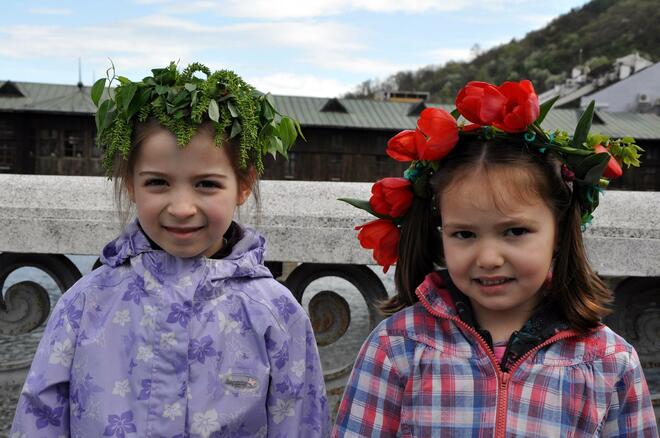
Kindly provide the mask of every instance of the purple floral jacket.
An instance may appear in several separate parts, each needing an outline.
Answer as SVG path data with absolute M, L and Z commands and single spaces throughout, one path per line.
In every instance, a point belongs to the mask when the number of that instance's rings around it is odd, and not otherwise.
M 312 329 L 307 315 L 288 290 L 274 280 L 263 263 L 264 239 L 248 227 L 228 256 L 219 260 L 203 258 L 182 259 L 152 248 L 135 222 L 123 234 L 105 247 L 101 258 L 103 266 L 83 277 L 60 299 L 52 313 L 21 394 L 13 424 L 11 437 L 166 437 L 170 438 L 217 437 L 318 437 L 327 435 L 330 427 L 322 372 Z

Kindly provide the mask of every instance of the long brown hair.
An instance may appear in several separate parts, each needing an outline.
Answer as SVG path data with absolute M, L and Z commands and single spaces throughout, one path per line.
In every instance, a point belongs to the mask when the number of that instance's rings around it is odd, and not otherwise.
M 127 182 L 133 171 L 141 146 L 149 136 L 161 130 L 168 130 L 153 117 L 143 123 L 137 123 L 132 131 L 131 147 L 128 157 L 124 158 L 117 153 L 112 168 L 111 177 L 114 181 L 115 202 L 118 212 L 121 225 L 125 226 L 132 213 L 130 204 L 126 201 L 128 192 Z M 258 179 L 256 169 L 251 165 L 241 168 L 240 163 L 240 148 L 237 140 L 224 141 L 220 147 L 226 148 L 232 167 L 237 177 L 239 188 L 248 187 L 255 199 L 258 218 L 260 209 Z M 197 132 L 207 132 L 215 139 L 215 129 L 212 123 L 206 121 L 198 127 Z
M 518 143 L 505 143 L 491 141 L 459 140 L 458 144 L 442 161 L 431 179 L 432 192 L 436 195 L 431 198 L 416 198 L 401 227 L 401 238 L 398 249 L 399 256 L 395 273 L 396 295 L 381 304 L 381 311 L 387 316 L 418 301 L 415 290 L 425 276 L 445 263 L 440 233 L 437 227 L 440 223 L 440 200 L 444 191 L 459 179 L 477 171 L 485 175 L 492 173 L 502 174 L 506 170 L 526 172 L 530 185 L 516 189 L 542 198 L 553 212 L 558 228 L 558 248 L 555 254 L 553 277 L 540 306 L 549 302 L 557 303 L 572 329 L 585 330 L 595 327 L 604 316 L 611 312 L 608 306 L 612 300 L 612 293 L 590 267 L 587 259 L 582 236 L 580 205 L 569 184 L 561 176 L 561 160 L 549 150 L 544 153 L 530 150 L 522 140 Z

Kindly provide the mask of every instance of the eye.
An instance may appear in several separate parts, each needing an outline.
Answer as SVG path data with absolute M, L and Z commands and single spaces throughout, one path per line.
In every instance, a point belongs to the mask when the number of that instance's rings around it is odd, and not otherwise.
M 458 231 L 453 233 L 452 236 L 462 240 L 470 239 L 475 237 L 475 235 L 473 232 L 462 230 L 463 231 Z
M 197 186 L 204 189 L 221 188 L 221 186 L 218 182 L 211 180 L 203 180 L 198 182 Z
M 513 228 L 507 229 L 505 233 L 506 236 L 510 236 L 517 237 L 522 236 L 530 232 L 529 231 L 529 230 L 525 228 L 521 227 L 515 227 Z
M 149 178 L 151 179 L 147 179 L 144 183 L 145 186 L 159 186 L 166 185 L 167 183 L 164 179 L 158 178 Z

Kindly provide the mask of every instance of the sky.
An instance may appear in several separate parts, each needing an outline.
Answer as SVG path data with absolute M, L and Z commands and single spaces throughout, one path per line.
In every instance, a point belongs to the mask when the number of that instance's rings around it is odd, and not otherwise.
M 204 0 L 119 0 L 100 2 L 93 0 L 0 0 L 0 80 L 65 84 L 76 84 L 80 76 L 85 86 L 105 75 L 112 62 L 117 74 L 137 81 L 150 74 L 150 69 L 167 66 L 173 60 L 183 68 L 190 62 L 201 62 L 213 70 L 231 69 L 260 90 L 274 94 L 331 97 L 353 90 L 365 80 L 382 80 L 399 71 L 442 65 L 449 61 L 470 61 L 475 45 L 484 50 L 524 37 L 526 33 L 543 27 L 556 17 L 584 4 L 585 0 Z

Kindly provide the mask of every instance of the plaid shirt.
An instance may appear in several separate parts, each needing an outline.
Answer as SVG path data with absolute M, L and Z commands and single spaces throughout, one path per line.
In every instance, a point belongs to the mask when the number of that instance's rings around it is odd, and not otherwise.
M 565 329 L 538 345 L 518 360 L 508 372 L 501 372 L 494 355 L 478 332 L 458 317 L 449 293 L 437 272 L 429 275 L 417 291 L 420 302 L 399 312 L 381 323 L 362 346 L 339 409 L 332 437 L 464 437 L 589 437 L 598 436 L 657 437 L 658 433 L 648 389 L 636 352 L 626 341 L 603 325 L 585 335 Z

